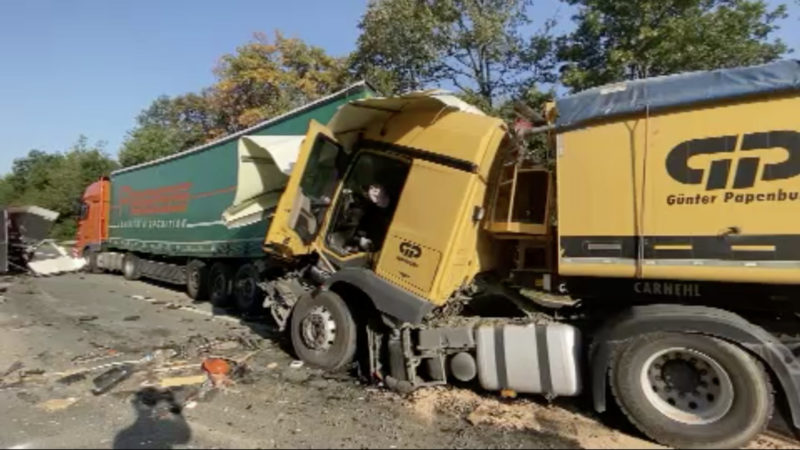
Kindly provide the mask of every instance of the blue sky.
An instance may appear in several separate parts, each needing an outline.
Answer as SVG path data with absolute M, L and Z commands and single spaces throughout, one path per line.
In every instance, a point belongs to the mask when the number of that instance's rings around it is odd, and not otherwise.
M 198 90 L 215 82 L 211 70 L 220 56 L 248 41 L 254 32 L 281 29 L 285 34 L 325 48 L 332 55 L 342 55 L 353 50 L 358 33 L 357 24 L 368 0 L 235 0 L 221 1 L 199 0 L 131 0 L 125 1 L 81 0 L 0 0 L 0 174 L 8 172 L 12 161 L 34 148 L 50 152 L 66 150 L 82 133 L 92 141 L 108 141 L 107 150 L 114 156 L 127 131 L 133 127 L 136 115 L 160 94 L 175 95 Z M 783 24 L 780 36 L 792 48 L 800 49 L 800 9 L 795 2 L 788 2 L 791 16 Z M 535 0 L 533 14 L 537 18 L 556 17 L 563 24 L 569 20 L 570 10 L 557 0 Z

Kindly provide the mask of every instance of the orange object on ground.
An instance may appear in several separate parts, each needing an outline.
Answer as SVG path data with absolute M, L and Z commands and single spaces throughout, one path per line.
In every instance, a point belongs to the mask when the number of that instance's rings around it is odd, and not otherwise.
M 217 358 L 208 358 L 203 361 L 202 365 L 202 369 L 207 373 L 209 378 L 215 387 L 232 385 L 233 381 L 227 376 L 230 372 L 230 366 L 227 361 Z
M 204 360 L 202 364 L 202 369 L 210 374 L 215 375 L 227 375 L 230 371 L 230 366 L 225 360 L 217 358 L 210 358 Z

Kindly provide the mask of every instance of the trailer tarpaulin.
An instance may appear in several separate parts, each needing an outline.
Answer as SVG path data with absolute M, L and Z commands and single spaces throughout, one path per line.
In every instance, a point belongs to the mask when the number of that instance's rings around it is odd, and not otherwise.
M 591 89 L 557 100 L 556 107 L 558 115 L 555 125 L 559 128 L 571 128 L 592 120 L 603 119 L 632 114 L 640 114 L 646 112 L 655 113 L 666 109 L 724 100 L 744 98 L 761 95 L 800 91 L 800 60 L 784 60 L 763 65 L 687 73 L 631 81 L 607 85 Z

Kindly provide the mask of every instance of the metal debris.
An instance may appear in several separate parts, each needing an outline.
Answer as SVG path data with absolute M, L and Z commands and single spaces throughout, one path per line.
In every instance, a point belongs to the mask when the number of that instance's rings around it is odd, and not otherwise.
M 124 366 L 119 366 L 110 369 L 93 379 L 93 383 L 95 386 L 92 390 L 93 395 L 100 395 L 106 392 L 129 377 L 133 372 L 133 368 L 128 365 Z

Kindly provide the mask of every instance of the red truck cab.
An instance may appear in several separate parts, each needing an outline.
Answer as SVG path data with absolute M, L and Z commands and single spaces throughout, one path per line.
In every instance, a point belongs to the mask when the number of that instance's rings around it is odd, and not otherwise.
M 98 250 L 108 237 L 108 226 L 110 203 L 110 180 L 105 176 L 87 187 L 81 199 L 76 239 L 76 244 L 73 251 L 76 256 L 83 256 L 86 249 Z

